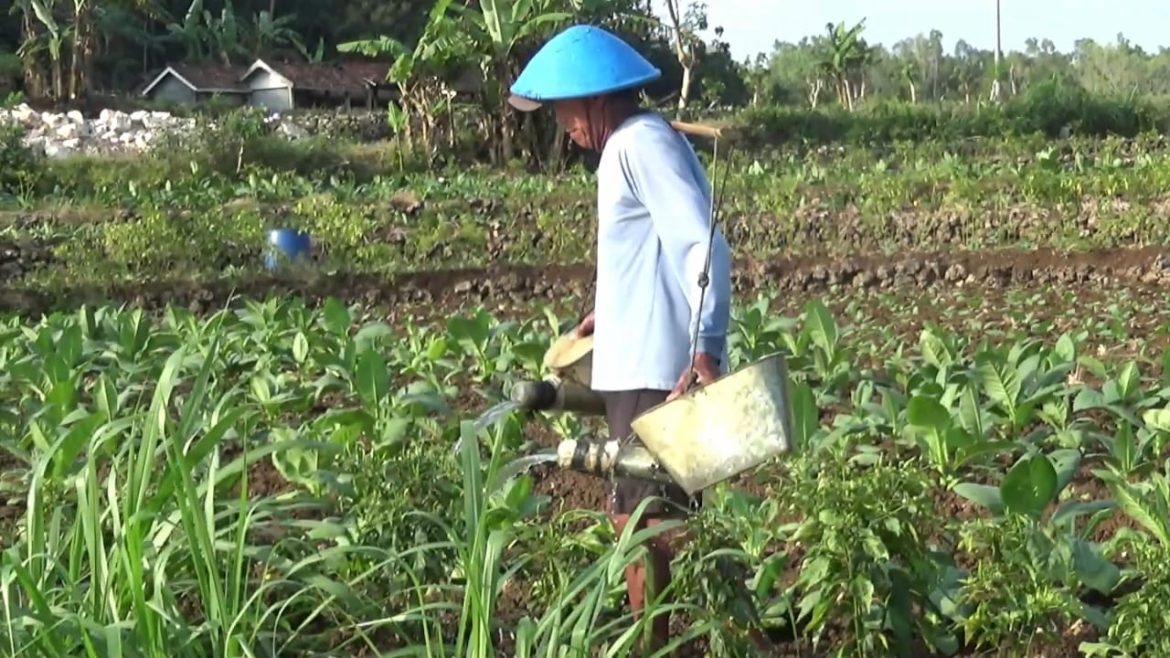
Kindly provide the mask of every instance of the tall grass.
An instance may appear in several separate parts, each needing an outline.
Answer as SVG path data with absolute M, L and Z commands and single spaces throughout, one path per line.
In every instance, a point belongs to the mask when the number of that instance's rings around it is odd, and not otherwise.
M 623 570 L 646 555 L 642 543 L 678 523 L 636 531 L 632 523 L 594 562 L 552 591 L 550 602 L 516 624 L 500 622 L 500 593 L 535 556 L 533 547 L 547 538 L 542 505 L 529 475 L 499 481 L 523 434 L 518 418 L 505 418 L 493 426 L 444 418 L 433 432 L 390 394 L 391 374 L 369 327 L 349 337 L 348 316 L 335 306 L 314 314 L 287 305 L 253 305 L 236 313 L 220 312 L 207 321 L 172 311 L 159 327 L 139 312 L 88 311 L 50 318 L 38 326 L 0 325 L 0 401 L 21 413 L 0 415 L 1 446 L 26 461 L 24 515 L 0 560 L 0 646 L 9 655 L 55 658 L 244 658 L 301 655 L 342 656 L 361 650 L 385 655 L 488 658 L 504 651 L 531 658 L 576 655 L 604 646 L 608 656 L 628 655 L 654 615 L 686 607 L 651 604 L 641 620 L 615 612 L 624 604 Z M 397 426 L 417 433 L 403 440 L 436 441 L 454 432 L 464 438 L 456 456 L 461 474 L 462 514 L 453 518 L 435 508 L 419 507 L 406 516 L 411 524 L 438 529 L 438 539 L 404 547 L 365 537 L 323 483 L 346 480 L 329 470 L 346 417 L 382 434 Z M 342 390 L 360 407 L 330 423 L 313 420 L 292 431 L 280 417 L 304 408 L 313 385 Z M 263 493 L 252 482 L 274 463 L 306 489 Z M 289 380 L 307 388 L 280 389 Z M 445 573 L 423 567 L 443 563 Z

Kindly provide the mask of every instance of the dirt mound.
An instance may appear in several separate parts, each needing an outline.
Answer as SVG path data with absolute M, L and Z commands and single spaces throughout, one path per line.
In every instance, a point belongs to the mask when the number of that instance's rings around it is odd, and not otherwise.
M 0 283 L 18 280 L 28 274 L 49 264 L 53 261 L 52 245 L 44 242 L 32 240 L 25 240 L 17 241 L 0 239 Z

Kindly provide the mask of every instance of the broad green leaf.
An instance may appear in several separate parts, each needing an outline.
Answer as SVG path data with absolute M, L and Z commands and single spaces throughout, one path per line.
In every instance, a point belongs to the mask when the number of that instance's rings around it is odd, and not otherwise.
M 937 401 L 929 397 L 917 396 L 912 397 L 907 407 L 907 418 L 910 424 L 919 427 L 930 429 L 940 433 L 944 432 L 951 425 L 951 418 L 946 408 Z
M 92 395 L 96 408 L 107 421 L 113 419 L 119 414 L 120 408 L 119 400 L 117 391 L 108 374 L 103 372 L 99 375 L 96 383 L 94 387 Z
M 1016 443 L 1008 441 L 981 441 L 973 440 L 968 443 L 960 445 L 960 464 L 968 464 L 986 457 L 997 455 L 1011 451 L 1017 447 Z
M 1078 577 L 1085 585 L 1103 594 L 1108 595 L 1112 593 L 1120 581 L 1121 575 L 1120 569 L 1113 563 L 1104 557 L 1098 548 L 1080 539 L 1073 539 L 1071 545 L 1072 551 L 1073 565 Z
M 974 386 L 967 386 L 960 400 L 959 415 L 959 420 L 963 428 L 976 438 L 981 439 L 986 438 L 986 430 L 984 426 L 984 413 L 979 404 L 976 390 Z
M 1105 473 L 1102 477 L 1122 511 L 1155 537 L 1165 547 L 1170 547 L 1170 514 L 1166 513 L 1167 500 L 1159 500 L 1161 491 L 1150 495 L 1138 496 L 1135 487 L 1111 474 Z
M 1013 414 L 1019 401 L 1022 388 L 1022 382 L 1014 366 L 1004 363 L 989 360 L 978 366 L 978 373 L 989 398 L 1003 407 L 1009 414 Z
M 445 338 L 438 338 L 431 341 L 428 346 L 426 354 L 428 361 L 437 361 L 443 357 L 447 352 L 447 342 Z
M 389 326 L 382 322 L 372 322 L 363 326 L 354 336 L 353 342 L 359 352 L 367 350 L 371 348 L 373 343 L 379 339 L 392 336 L 393 332 Z
M 974 483 L 965 482 L 954 485 L 953 490 L 957 495 L 981 505 L 994 513 L 999 514 L 1004 509 L 1004 504 L 1000 489 L 993 486 Z
M 834 352 L 839 340 L 838 328 L 831 314 L 820 299 L 814 299 L 805 305 L 806 321 L 806 329 L 814 343 L 828 355 Z
M 1055 357 L 1061 362 L 1071 364 L 1075 363 L 1076 357 L 1076 346 L 1074 341 L 1070 335 L 1065 332 L 1057 341 L 1053 352 Z
M 1140 373 L 1137 364 L 1130 360 L 1123 368 L 1117 379 L 1117 383 L 1120 395 L 1122 400 L 1130 400 L 1133 396 L 1137 394 L 1140 387 Z
M 359 356 L 355 375 L 357 392 L 367 405 L 377 405 L 389 391 L 390 378 L 385 360 L 379 352 L 371 349 L 365 351 Z
M 1170 432 L 1170 408 L 1163 408 L 1161 409 L 1150 409 L 1143 412 L 1142 419 L 1146 426 L 1152 429 L 1163 432 Z
M 937 368 L 945 368 L 953 364 L 954 358 L 944 339 L 930 329 L 925 329 L 920 333 L 919 346 L 925 362 Z
M 309 345 L 308 340 L 304 332 L 298 332 L 295 337 L 293 343 L 293 355 L 296 362 L 300 363 L 304 363 L 309 353 Z
M 331 297 L 325 301 L 323 308 L 323 317 L 325 324 L 329 331 L 340 336 L 346 335 L 352 321 L 349 310 L 342 302 L 335 298 Z
M 1083 515 L 1091 516 L 1101 511 L 1117 508 L 1117 502 L 1110 500 L 1080 501 L 1076 500 L 1069 500 L 1059 506 L 1054 512 L 1051 518 L 1052 523 L 1058 525 Z
M 1102 407 L 1105 405 L 1105 400 L 1101 392 L 1091 388 L 1085 387 L 1080 390 L 1074 399 L 1073 406 L 1073 411 L 1076 412 Z
M 1000 486 L 1000 492 L 1006 511 L 1031 516 L 1038 516 L 1057 493 L 1057 474 L 1050 460 L 1041 453 L 1019 459 L 1009 470 Z
M 1057 476 L 1057 483 L 1055 495 L 1064 490 L 1072 480 L 1081 464 L 1082 454 L 1078 449 L 1061 449 L 1054 451 L 1048 455 Z
M 811 439 L 819 426 L 819 410 L 816 404 L 814 392 L 808 384 L 801 382 L 793 385 L 791 390 L 792 426 L 795 436 L 791 437 L 794 451 L 799 451 L 808 446 Z
M 396 417 L 386 422 L 382 430 L 379 442 L 376 447 L 383 447 L 396 444 L 404 439 L 408 430 L 413 422 L 411 418 Z

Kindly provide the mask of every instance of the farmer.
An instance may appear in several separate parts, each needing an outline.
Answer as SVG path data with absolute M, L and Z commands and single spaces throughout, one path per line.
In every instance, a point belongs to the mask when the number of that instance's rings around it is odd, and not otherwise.
M 594 335 L 592 387 L 604 396 L 610 439 L 631 440 L 631 421 L 650 408 L 685 392 L 694 380 L 705 385 L 726 372 L 730 293 L 729 246 L 718 230 L 711 245 L 709 282 L 700 305 L 700 280 L 707 258 L 711 232 L 711 191 L 705 172 L 689 143 L 663 117 L 639 107 L 639 88 L 661 76 L 661 72 L 617 36 L 594 26 L 574 26 L 555 36 L 536 53 L 511 88 L 510 104 L 521 111 L 532 112 L 546 102 L 553 105 L 558 123 L 578 146 L 601 154 L 597 171 L 598 227 L 596 296 L 594 309 L 577 327 L 578 336 Z M 644 511 L 642 524 L 652 525 L 662 519 L 685 516 L 699 504 L 678 487 L 620 478 L 614 484 L 609 513 L 619 534 L 644 498 L 659 497 Z M 669 582 L 672 551 L 661 534 L 649 547 L 650 583 L 645 565 L 630 566 L 625 573 L 630 606 L 637 616 L 646 597 L 654 598 Z M 653 648 L 660 648 L 668 639 L 669 617 L 659 614 L 653 622 Z M 691 344 L 696 320 L 699 324 L 697 347 Z

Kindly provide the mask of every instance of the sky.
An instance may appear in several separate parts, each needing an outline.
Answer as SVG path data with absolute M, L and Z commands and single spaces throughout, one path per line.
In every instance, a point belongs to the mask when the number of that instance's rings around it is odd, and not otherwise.
M 964 39 L 975 47 L 993 49 L 995 41 L 995 0 L 707 0 L 709 25 L 724 27 L 723 39 L 729 43 L 734 57 L 740 61 L 759 52 L 770 53 L 775 40 L 795 42 L 806 36 L 824 33 L 826 23 L 844 21 L 848 27 L 865 17 L 866 21 L 864 36 L 867 42 L 891 45 L 904 38 L 935 29 L 942 31 L 944 46 L 950 52 L 957 40 Z M 1078 38 L 1092 38 L 1099 42 L 1114 42 L 1119 31 L 1133 43 L 1151 52 L 1170 44 L 1170 0 L 1001 0 L 1002 46 L 1005 51 L 1023 49 L 1025 40 L 1033 36 L 1051 39 L 1059 51 L 1069 52 Z M 655 0 L 655 6 L 665 7 L 662 0 Z M 667 13 L 662 9 L 658 13 L 665 18 Z

